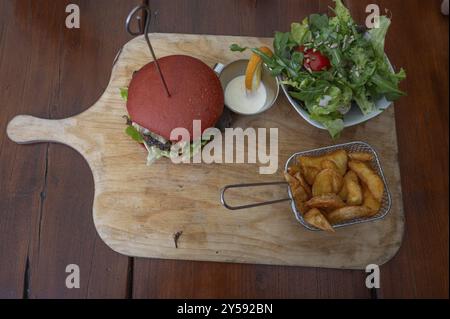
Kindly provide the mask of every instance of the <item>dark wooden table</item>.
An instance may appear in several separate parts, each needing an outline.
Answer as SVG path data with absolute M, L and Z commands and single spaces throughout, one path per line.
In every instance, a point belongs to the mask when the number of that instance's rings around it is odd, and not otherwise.
M 200 298 L 204 297 L 225 298 L 371 298 L 448 297 L 448 216 L 449 212 L 448 181 L 449 154 L 448 133 L 449 96 L 448 91 L 448 19 L 439 13 L 440 1 L 400 0 L 346 0 L 347 4 L 361 23 L 365 20 L 365 5 L 374 2 L 389 10 L 393 21 L 387 42 L 387 51 L 394 64 L 406 68 L 409 77 L 402 86 L 410 94 L 396 103 L 396 117 L 406 225 L 403 245 L 396 257 L 381 268 L 381 288 L 375 292 L 365 289 L 365 272 L 306 268 L 158 260 L 124 257 L 110 250 L 98 237 L 92 221 L 93 179 L 87 164 L 79 154 L 65 146 L 50 144 L 19 146 L 7 139 L 5 132 L 7 123 L 15 114 L 30 114 L 46 118 L 64 118 L 81 112 L 95 102 L 107 86 L 113 58 L 121 46 L 130 39 L 123 27 L 126 14 L 141 0 L 15 0 L 0 0 L 0 297 L 9 298 Z M 282 0 L 150 0 L 153 11 L 152 30 L 162 32 L 271 36 L 275 30 L 288 30 L 291 21 L 298 21 L 310 13 L 327 11 L 330 1 Z M 81 29 L 65 29 L 65 8 L 68 3 L 77 3 L 81 10 Z M 69 290 L 65 286 L 67 264 L 79 264 L 81 271 L 81 288 Z

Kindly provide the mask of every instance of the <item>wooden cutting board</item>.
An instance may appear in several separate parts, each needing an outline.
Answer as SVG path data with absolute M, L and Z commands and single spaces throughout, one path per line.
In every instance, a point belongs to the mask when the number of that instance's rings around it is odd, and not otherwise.
M 120 97 L 119 88 L 128 86 L 133 72 L 149 62 L 151 58 L 143 37 L 138 37 L 126 44 L 115 61 L 109 86 L 98 102 L 86 111 L 76 116 L 60 120 L 46 120 L 24 115 L 16 117 L 8 124 L 7 134 L 16 143 L 57 142 L 69 145 L 82 154 L 92 170 L 95 183 L 95 194 L 93 210 L 94 223 L 101 238 L 114 250 L 125 255 L 156 258 L 306 266 L 360 269 L 371 263 L 383 264 L 393 257 L 401 245 L 404 226 L 394 111 L 393 107 L 368 123 L 347 129 L 340 140 L 333 142 L 327 132 L 314 128 L 301 119 L 281 94 L 275 106 L 267 112 L 256 116 L 235 116 L 233 127 L 278 128 L 279 140 L 278 172 L 273 175 L 259 175 L 259 164 L 189 164 L 175 165 L 165 158 L 150 166 L 146 166 L 146 151 L 124 134 L 125 103 Z M 285 161 L 295 152 L 355 140 L 365 141 L 373 146 L 379 153 L 393 199 L 393 208 L 384 220 L 338 229 L 335 234 L 308 231 L 297 222 L 287 202 L 264 207 L 232 212 L 222 207 L 219 201 L 219 191 L 224 185 L 248 182 L 281 181 Z M 152 43 L 159 57 L 174 54 L 185 54 L 199 58 L 212 67 L 217 62 L 226 63 L 249 56 L 244 53 L 232 53 L 228 48 L 231 43 L 254 47 L 271 44 L 271 39 L 263 38 L 168 34 L 152 34 Z M 242 203 L 286 197 L 286 188 L 273 187 L 256 192 L 243 191 L 231 194 L 234 201 Z M 173 235 L 182 232 L 176 249 Z

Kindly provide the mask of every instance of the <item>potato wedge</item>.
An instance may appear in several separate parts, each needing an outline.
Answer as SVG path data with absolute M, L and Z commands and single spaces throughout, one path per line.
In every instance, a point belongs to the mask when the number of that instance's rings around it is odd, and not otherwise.
M 312 208 L 330 209 L 333 210 L 344 207 L 346 205 L 345 204 L 339 196 L 335 194 L 324 194 L 326 195 L 322 195 L 314 197 L 308 201 L 306 202 L 306 206 Z
M 327 217 L 328 221 L 333 225 L 338 224 L 345 221 L 353 220 L 353 219 L 369 217 L 374 215 L 377 213 L 367 207 L 361 206 L 345 206 L 347 207 L 340 208 L 328 214 Z
M 375 171 L 370 168 L 366 163 L 358 161 L 352 161 L 348 164 L 351 170 L 355 172 L 363 183 L 367 185 L 368 188 L 377 201 L 381 202 L 383 197 L 384 189 L 384 184 L 382 180 Z
M 299 172 L 300 172 L 300 166 L 298 165 L 293 165 L 289 167 L 288 170 L 287 170 L 290 175 L 293 176 Z
M 313 185 L 312 189 L 312 193 L 313 197 L 314 197 L 326 194 L 335 194 L 339 193 L 342 187 L 343 183 L 343 177 L 336 171 L 332 169 L 325 169 L 320 172 L 317 176 Z
M 337 150 L 325 156 L 325 159 L 333 161 L 336 165 L 341 176 L 344 176 L 348 168 L 348 155 L 346 151 L 344 150 Z
M 320 171 L 321 170 L 313 167 L 306 166 L 306 167 L 301 168 L 301 170 L 302 174 L 309 185 L 312 186 L 314 183 L 316 177 Z
M 361 152 L 355 152 L 353 153 L 349 153 L 348 155 L 351 160 L 354 160 L 364 162 L 369 162 L 373 160 L 373 156 L 371 153 Z
M 343 188 L 342 186 L 341 190 L 338 194 L 338 195 L 341 199 L 342 200 L 345 202 L 347 199 L 348 195 L 348 191 L 347 189 L 345 180 L 343 180 Z
M 336 162 L 334 162 L 330 160 L 326 159 L 321 162 L 321 169 L 333 169 L 337 171 L 339 171 L 339 169 L 335 163 Z
M 312 157 L 314 156 L 303 156 L 298 159 L 301 168 L 310 167 L 320 170 L 322 169 L 322 161 L 328 160 L 334 162 L 338 169 L 338 171 L 342 176 L 346 173 L 347 169 L 348 157 L 346 150 L 338 150 L 322 156 Z
M 306 182 L 299 172 L 298 172 L 295 177 L 290 175 L 288 172 L 284 174 L 285 178 L 289 185 L 292 192 L 293 197 L 298 210 L 301 212 L 305 212 L 305 202 L 309 200 L 312 196 L 312 192 L 310 186 Z
M 303 216 L 308 210 L 308 208 L 306 206 L 306 202 L 298 200 L 300 199 L 294 199 L 294 200 L 296 207 L 299 213 L 300 212 Z
M 381 202 L 377 201 L 370 191 L 367 186 L 363 184 L 362 188 L 363 192 L 363 206 L 367 207 L 372 210 L 378 213 L 381 207 Z
M 300 184 L 300 182 L 298 180 L 288 173 L 284 173 L 284 176 L 286 181 L 289 185 L 291 189 L 292 192 L 296 192 L 295 191 L 298 187 Z
M 313 226 L 318 228 L 319 229 L 332 232 L 335 232 L 333 228 L 327 220 L 325 216 L 321 213 L 321 211 L 315 208 L 314 208 L 305 213 L 304 218 L 306 222 Z
M 359 179 L 355 172 L 349 171 L 344 177 L 342 190 L 338 195 L 345 201 L 347 205 L 352 206 L 358 206 L 362 204 L 363 200 L 362 188 L 359 182 Z
M 321 170 L 321 163 L 325 158 L 322 156 L 317 157 L 309 156 L 302 156 L 297 159 L 302 170 L 304 170 L 307 168 L 313 168 L 319 171 Z
M 298 186 L 293 192 L 293 196 L 295 201 L 304 202 L 308 201 L 311 197 L 309 193 L 307 192 L 303 186 L 299 185 Z
M 299 181 L 301 186 L 302 186 L 309 196 L 310 197 L 312 196 L 312 192 L 311 188 L 300 172 L 297 172 L 294 177 L 295 178 Z
M 348 156 L 346 150 L 337 150 L 333 152 L 322 156 L 302 156 L 298 158 L 298 161 L 302 172 L 305 178 L 310 185 L 314 184 L 314 179 L 319 172 L 325 168 L 333 168 L 337 170 L 343 177 L 348 169 L 347 162 L 348 164 Z M 329 162 L 326 162 L 327 167 L 322 167 L 322 162 L 327 161 L 333 162 L 336 167 L 330 167 Z

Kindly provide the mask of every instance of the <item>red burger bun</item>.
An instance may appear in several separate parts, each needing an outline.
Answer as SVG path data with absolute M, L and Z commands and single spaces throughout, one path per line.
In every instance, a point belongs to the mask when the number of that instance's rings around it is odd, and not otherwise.
M 129 115 L 132 121 L 149 130 L 169 140 L 172 130 L 180 127 L 185 128 L 189 131 L 192 141 L 193 135 L 193 120 L 201 120 L 202 131 L 214 126 L 222 114 L 224 106 L 224 93 L 220 82 L 214 71 L 203 62 L 193 57 L 182 55 L 171 55 L 158 60 L 171 95 L 168 98 L 154 62 L 149 63 L 134 74 L 128 89 L 128 96 L 127 107 Z

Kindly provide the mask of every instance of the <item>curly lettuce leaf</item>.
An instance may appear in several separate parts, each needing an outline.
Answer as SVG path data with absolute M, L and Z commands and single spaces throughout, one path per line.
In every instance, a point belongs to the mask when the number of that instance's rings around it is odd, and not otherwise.
M 367 115 L 371 113 L 375 110 L 375 103 L 371 100 L 367 94 L 366 89 L 362 87 L 358 89 L 358 90 L 354 95 L 353 97 L 355 101 L 364 115 Z
M 390 19 L 385 16 L 381 16 L 380 19 L 380 24 L 378 28 L 374 28 L 369 31 L 368 34 L 368 38 L 371 43 L 377 58 L 384 60 L 385 58 L 385 40 L 389 27 L 391 23 Z
M 237 44 L 231 44 L 230 46 L 230 50 L 234 52 L 243 52 L 249 48 L 247 47 L 242 47 Z
M 352 61 L 352 66 L 348 76 L 348 80 L 353 88 L 364 86 L 370 79 L 373 75 L 376 70 L 377 66 L 377 62 L 375 61 L 373 51 L 369 50 L 363 46 L 357 45 L 349 50 L 347 55 L 350 61 Z
M 292 38 L 297 44 L 298 45 L 302 45 L 306 42 L 310 41 L 311 39 L 311 33 L 309 28 L 308 19 L 309 18 L 305 18 L 302 22 L 303 23 L 292 23 L 291 26 L 291 32 Z
M 120 88 L 120 92 L 121 98 L 125 101 L 129 100 L 128 99 L 128 88 Z
M 132 125 L 128 125 L 125 131 L 127 135 L 131 137 L 134 140 L 139 143 L 144 143 L 144 140 L 140 132 L 133 126 Z
M 397 100 L 402 96 L 406 96 L 406 93 L 400 90 L 398 86 L 399 86 L 399 81 L 405 78 L 407 73 L 402 69 L 399 73 L 395 74 L 389 73 L 384 73 L 377 72 L 372 76 L 371 82 L 375 87 L 373 91 L 373 95 L 379 96 L 385 96 L 388 100 L 393 101 Z
M 334 12 L 335 12 L 337 18 L 343 23 L 352 23 L 353 21 L 350 11 L 345 6 L 341 0 L 334 0 L 335 4 Z
M 352 95 L 352 91 L 350 88 L 343 86 L 344 87 L 331 86 L 327 81 L 304 81 L 304 83 L 299 85 L 294 82 L 284 81 L 285 84 L 292 84 L 291 86 L 299 91 L 291 91 L 289 95 L 303 102 L 310 116 L 310 118 L 322 124 L 329 132 L 333 139 L 339 137 L 340 133 L 344 128 L 344 124 L 342 118 L 343 114 L 347 113 L 351 106 Z
M 402 68 L 398 73 L 394 73 L 391 69 L 385 54 L 385 38 L 391 23 L 390 19 L 384 16 L 380 16 L 380 24 L 379 28 L 370 29 L 368 38 L 373 48 L 376 57 L 377 65 L 377 69 L 371 79 L 372 89 L 372 95 L 380 97 L 381 96 L 385 96 L 389 101 L 394 101 L 406 94 L 399 89 L 399 83 L 406 78 L 406 73 Z
M 275 56 L 285 61 L 284 59 L 290 57 L 290 53 L 291 49 L 297 45 L 292 38 L 290 32 L 276 32 L 275 35 L 273 43 L 274 50 Z
M 321 115 L 311 114 L 310 118 L 322 124 L 328 131 L 330 135 L 333 139 L 336 139 L 340 137 L 340 135 L 344 128 L 344 122 L 342 118 L 338 116 L 332 114 L 328 115 Z
M 340 88 L 336 86 L 332 86 L 324 90 L 326 91 L 313 101 L 308 101 L 307 105 L 309 110 L 311 114 L 322 115 L 326 115 L 338 112 L 344 114 L 348 111 L 351 105 L 352 93 L 351 89 L 347 87 Z
M 301 82 L 302 83 L 298 83 L 291 81 L 284 81 L 283 83 L 290 85 L 294 88 L 299 90 L 297 91 L 290 91 L 289 93 L 292 97 L 301 101 L 306 102 L 311 101 L 309 102 L 313 103 L 318 100 L 318 98 L 324 94 L 329 84 L 325 81 L 321 82 L 317 81 L 316 83 L 306 79 Z
M 329 27 L 329 19 L 327 15 L 315 14 L 311 14 L 309 18 L 309 22 L 310 28 L 312 32 L 321 31 Z
M 352 29 L 351 27 L 355 24 L 350 12 L 344 5 L 341 0 L 334 0 L 335 4 L 335 8 L 331 10 L 333 10 L 336 16 L 330 19 L 330 23 L 333 27 L 337 28 L 342 32 L 346 33 L 350 31 Z

